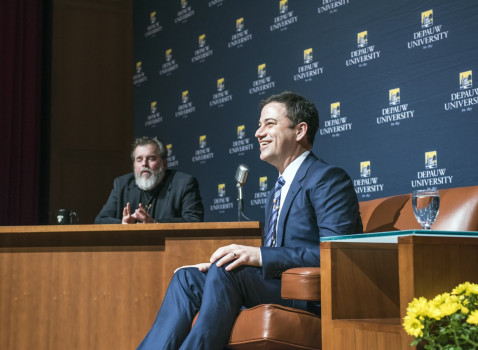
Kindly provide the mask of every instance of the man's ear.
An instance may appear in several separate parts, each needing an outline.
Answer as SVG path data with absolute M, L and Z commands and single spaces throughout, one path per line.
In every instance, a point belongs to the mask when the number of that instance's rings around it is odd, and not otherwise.
M 296 125 L 296 139 L 298 142 L 302 141 L 306 141 L 306 136 L 308 128 L 308 127 L 307 123 L 303 122 L 302 122 Z

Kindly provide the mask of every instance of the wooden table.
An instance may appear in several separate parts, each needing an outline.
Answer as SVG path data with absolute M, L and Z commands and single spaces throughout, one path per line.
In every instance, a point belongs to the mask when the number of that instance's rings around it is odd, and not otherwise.
M 226 244 L 235 243 L 260 246 L 262 228 L 259 222 L 223 222 L 215 223 L 147 224 L 143 225 L 89 225 L 0 227 L 0 349 L 17 350 L 53 350 L 80 349 L 109 350 L 134 349 L 146 334 L 153 322 L 174 269 L 182 265 L 208 261 L 211 254 L 216 248 Z
M 431 298 L 444 292 L 449 292 L 457 285 L 466 281 L 478 283 L 478 233 L 439 232 L 433 231 L 414 230 L 382 234 L 355 235 L 348 239 L 321 241 L 321 284 L 322 306 L 322 344 L 324 350 L 407 350 L 414 349 L 409 345 L 413 339 L 404 332 L 402 324 L 408 304 L 415 297 Z

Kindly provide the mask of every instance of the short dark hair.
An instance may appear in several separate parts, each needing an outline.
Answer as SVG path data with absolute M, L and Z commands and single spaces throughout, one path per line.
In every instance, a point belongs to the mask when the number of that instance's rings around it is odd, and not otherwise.
M 313 103 L 300 95 L 297 94 L 290 91 L 285 91 L 269 97 L 261 101 L 260 106 L 260 110 L 266 105 L 272 102 L 276 102 L 283 103 L 286 108 L 286 112 L 287 116 L 293 123 L 291 127 L 295 126 L 302 122 L 306 123 L 308 127 L 306 136 L 310 145 L 313 145 L 314 141 L 319 125 L 319 114 L 317 109 Z
M 167 149 L 162 141 L 159 140 L 155 137 L 151 137 L 143 136 L 141 137 L 136 139 L 132 144 L 132 148 L 131 157 L 134 163 L 135 157 L 135 151 L 138 146 L 144 146 L 150 144 L 154 145 L 156 148 L 160 156 L 163 160 L 167 158 Z

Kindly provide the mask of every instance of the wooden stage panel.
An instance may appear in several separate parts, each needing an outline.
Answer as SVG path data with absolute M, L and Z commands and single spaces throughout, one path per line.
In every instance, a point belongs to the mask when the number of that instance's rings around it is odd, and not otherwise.
M 144 316 L 159 308 L 164 288 L 164 253 L 160 251 L 134 251 L 49 251 L 45 252 L 0 252 L 0 276 L 2 283 L 0 298 L 0 349 L 9 349 L 132 349 L 137 345 L 150 325 L 150 318 Z
M 259 223 L 242 223 L 157 224 L 145 225 L 91 225 L 24 227 L 0 227 L 0 349 L 18 350 L 29 349 L 47 350 L 64 349 L 135 349 L 150 328 L 158 310 L 176 263 L 184 261 L 198 262 L 203 261 L 205 255 L 210 256 L 209 249 L 234 242 L 260 243 L 261 228 Z M 173 243 L 169 252 L 169 241 Z

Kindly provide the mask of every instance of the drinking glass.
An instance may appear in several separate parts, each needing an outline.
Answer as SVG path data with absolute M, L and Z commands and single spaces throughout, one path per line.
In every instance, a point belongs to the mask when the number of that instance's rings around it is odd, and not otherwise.
M 415 216 L 419 224 L 426 230 L 430 230 L 432 225 L 435 221 L 439 211 L 440 199 L 438 190 L 415 190 L 412 194 L 412 205 Z

